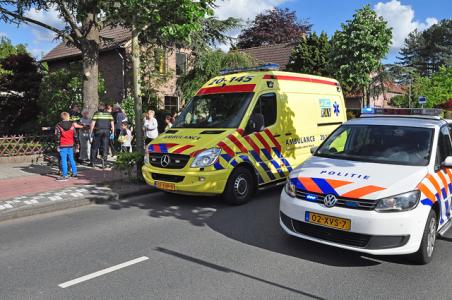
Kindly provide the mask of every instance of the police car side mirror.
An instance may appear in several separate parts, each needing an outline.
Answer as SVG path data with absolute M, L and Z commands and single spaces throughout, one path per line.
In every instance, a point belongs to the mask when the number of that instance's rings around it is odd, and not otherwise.
M 317 151 L 318 147 L 311 147 L 310 150 L 311 154 L 313 154 Z
M 452 168 L 452 156 L 448 156 L 442 163 L 442 165 L 441 163 L 442 167 L 448 168 Z

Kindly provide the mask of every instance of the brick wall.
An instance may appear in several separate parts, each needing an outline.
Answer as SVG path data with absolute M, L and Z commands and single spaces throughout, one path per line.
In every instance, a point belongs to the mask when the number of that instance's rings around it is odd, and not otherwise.
M 110 102 L 120 102 L 125 95 L 123 95 L 124 87 L 127 87 L 129 83 L 129 74 L 130 70 L 126 68 L 123 78 L 123 69 L 122 60 L 117 51 L 113 49 L 113 51 L 100 52 L 99 67 L 99 71 L 105 82 L 105 94 L 101 96 L 102 100 Z M 58 60 L 48 62 L 49 72 L 52 72 L 64 68 L 68 68 L 71 63 L 77 62 L 81 61 L 75 57 L 70 59 Z M 118 49 L 118 50 L 125 59 L 125 53 L 123 49 Z

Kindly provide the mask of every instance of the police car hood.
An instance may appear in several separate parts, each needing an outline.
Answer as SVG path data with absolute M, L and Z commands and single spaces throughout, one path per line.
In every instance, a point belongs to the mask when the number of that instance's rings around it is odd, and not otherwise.
M 236 129 L 191 128 L 187 129 L 174 128 L 158 136 L 149 146 L 149 152 L 166 153 L 185 154 L 194 156 L 194 154 L 206 149 L 216 147 L 219 142 L 224 140 L 226 136 L 236 131 Z
M 421 181 L 427 175 L 428 171 L 427 166 L 409 166 L 373 163 L 344 160 L 339 160 L 314 156 L 294 170 L 291 174 L 292 182 L 296 183 L 297 187 L 312 192 L 327 194 L 332 193 L 342 197 L 351 198 L 355 198 L 370 199 L 374 200 L 414 190 Z

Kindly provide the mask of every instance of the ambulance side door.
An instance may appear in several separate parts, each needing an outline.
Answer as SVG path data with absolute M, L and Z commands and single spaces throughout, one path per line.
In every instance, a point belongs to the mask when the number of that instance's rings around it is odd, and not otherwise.
M 280 130 L 280 124 L 278 121 L 278 107 L 277 94 L 273 92 L 265 92 L 260 95 L 252 111 L 250 118 L 251 123 L 253 123 L 253 119 L 258 123 L 260 128 L 256 128 L 252 130 L 248 128 L 245 131 L 245 138 L 253 150 L 252 155 L 257 164 L 256 167 L 261 175 L 265 183 L 281 179 L 287 175 L 283 166 L 283 162 L 280 162 L 281 151 L 282 151 L 279 139 L 281 135 Z
M 444 221 L 439 223 L 443 224 L 449 220 L 451 216 L 451 197 L 452 199 L 451 191 L 449 188 L 448 183 L 452 183 L 452 177 L 451 179 L 452 172 L 452 168 L 446 168 L 441 165 L 445 160 L 448 156 L 452 156 L 452 147 L 451 140 L 450 131 L 447 125 L 445 125 L 440 129 L 436 154 L 436 158 L 435 167 L 436 173 L 441 179 L 439 182 L 444 190 L 440 196 L 441 201 L 440 202 L 441 207 L 440 211 L 441 213 L 440 220 Z M 447 182 L 445 187 L 443 182 Z

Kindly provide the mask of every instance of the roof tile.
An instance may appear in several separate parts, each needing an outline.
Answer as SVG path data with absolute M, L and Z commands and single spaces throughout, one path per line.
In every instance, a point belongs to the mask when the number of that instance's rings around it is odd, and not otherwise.
M 113 27 L 107 27 L 101 30 L 100 34 L 102 38 L 110 39 L 101 43 L 101 50 L 111 49 L 119 46 L 123 43 L 131 39 L 131 32 L 130 30 L 120 26 L 115 26 Z M 77 56 L 81 54 L 80 50 L 75 47 L 66 45 L 67 44 L 63 42 L 54 48 L 42 58 L 42 61 L 47 61 L 61 59 L 67 57 Z

